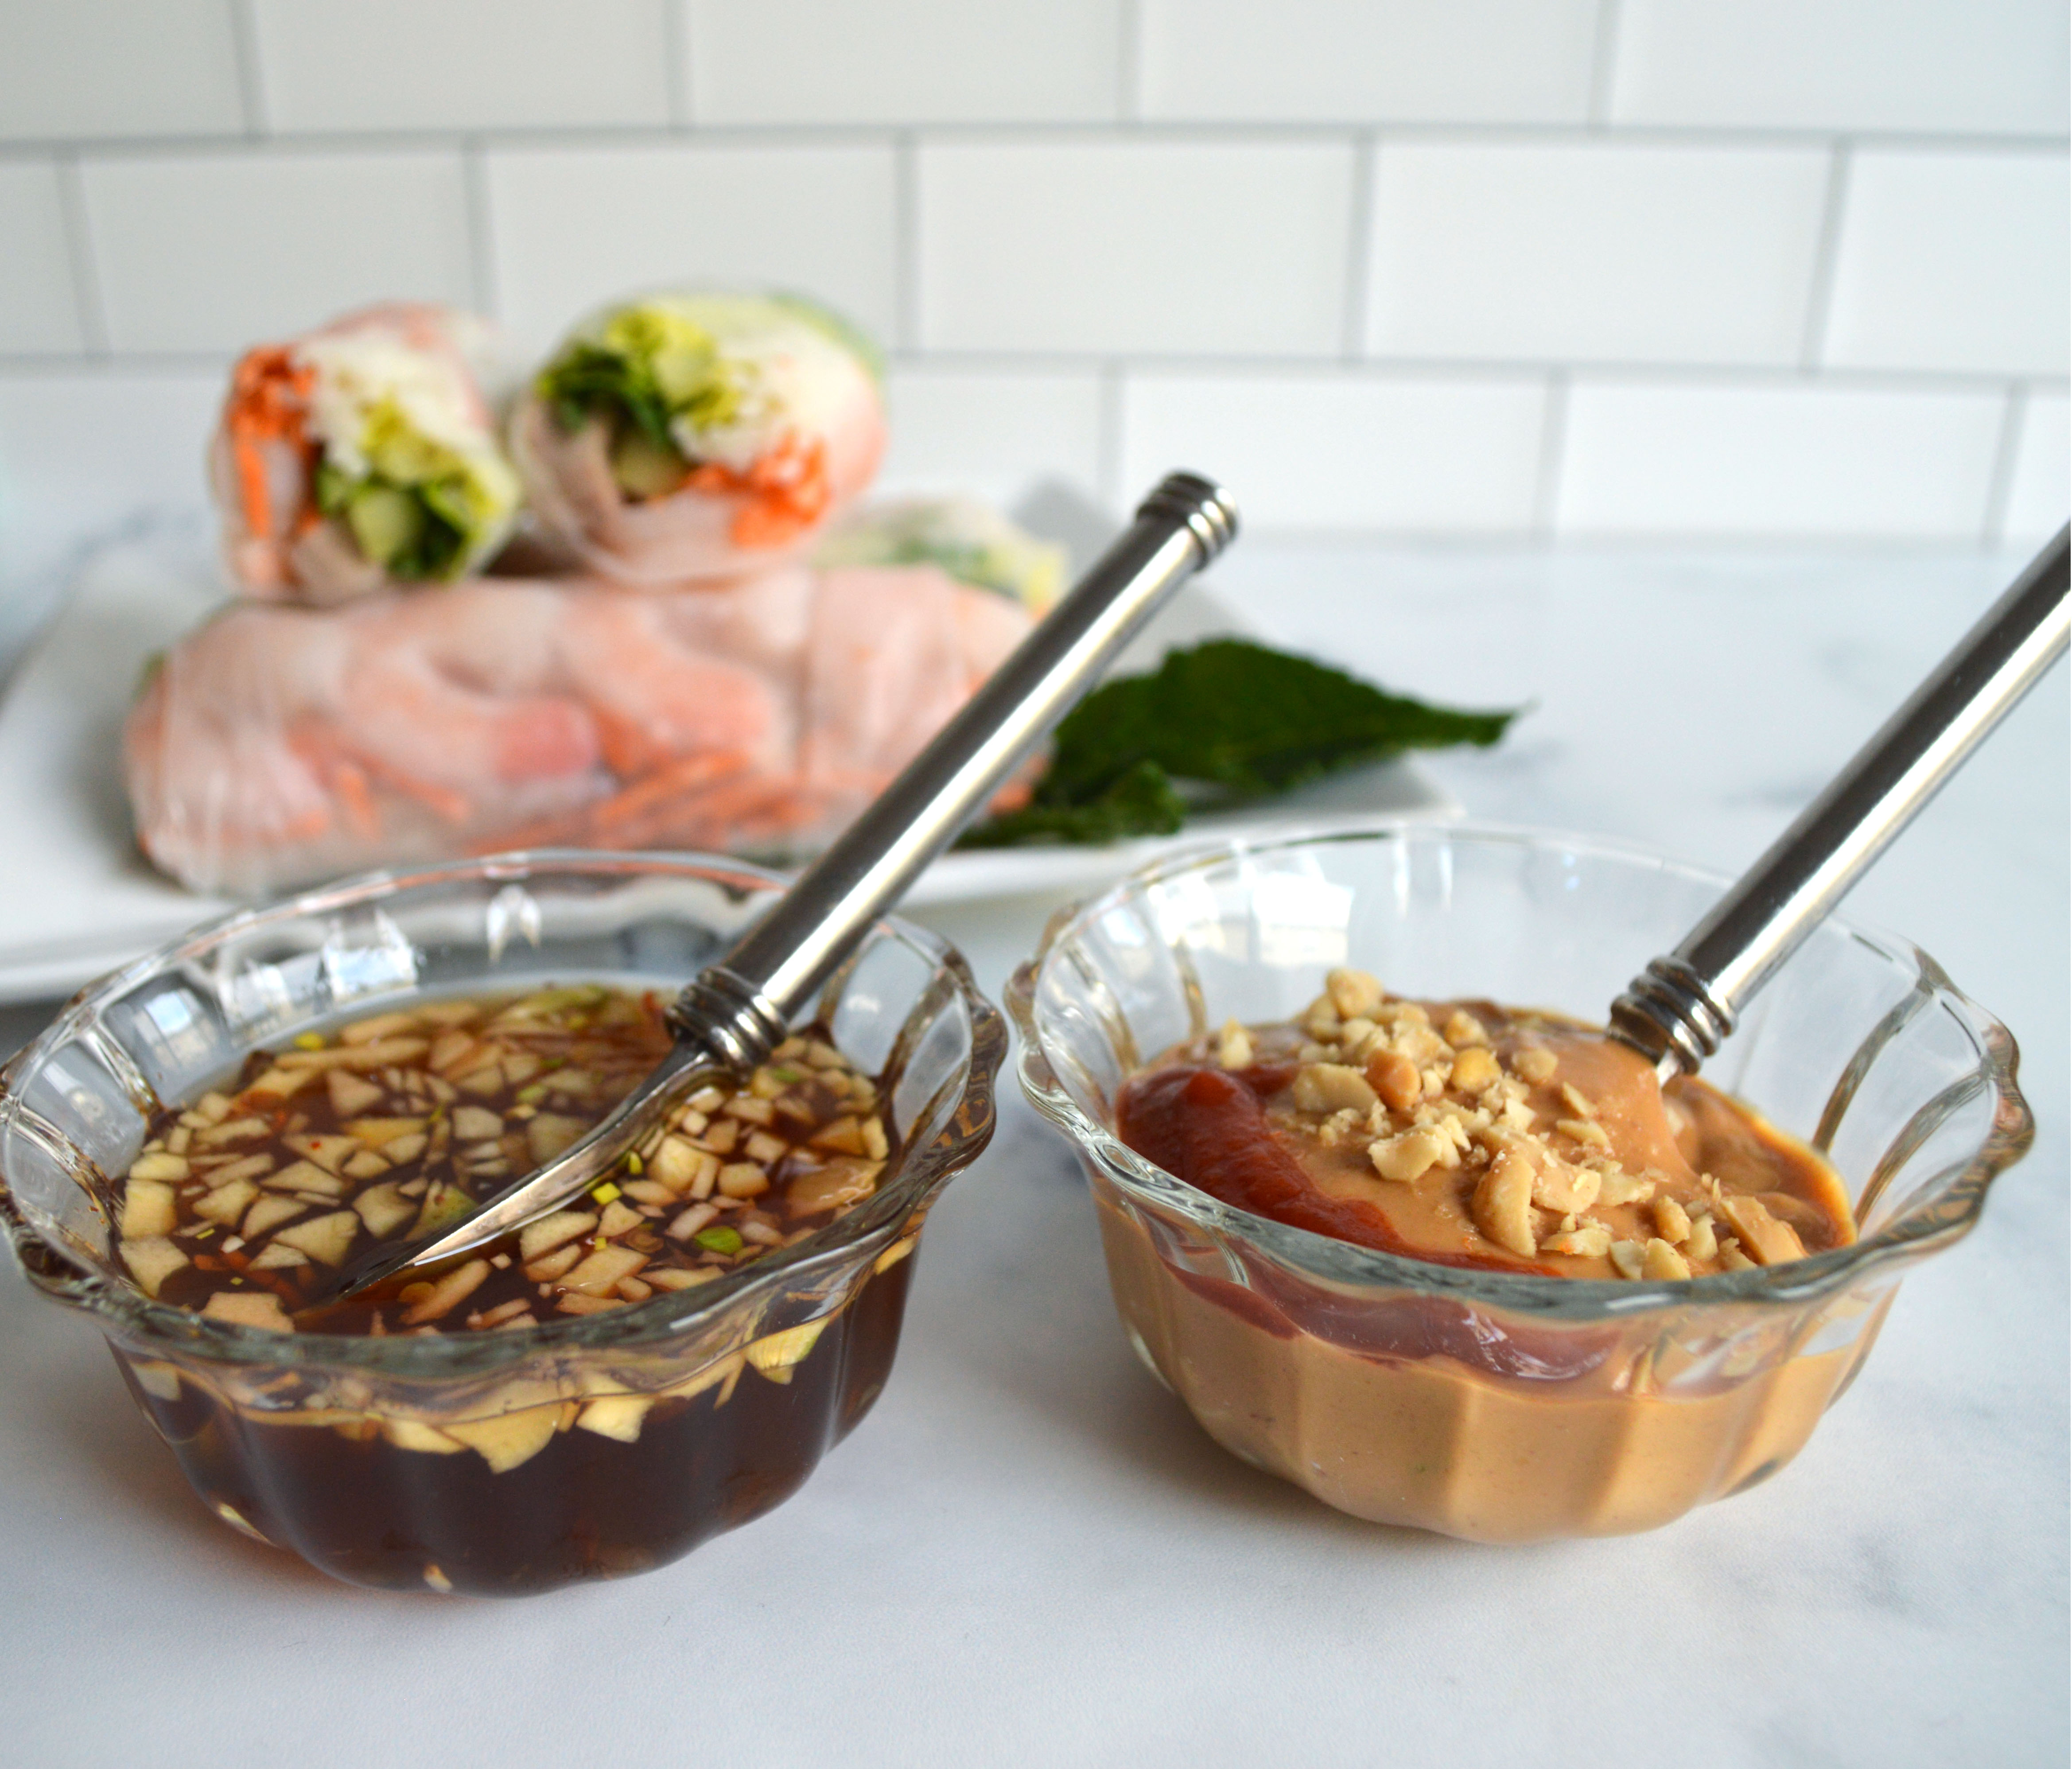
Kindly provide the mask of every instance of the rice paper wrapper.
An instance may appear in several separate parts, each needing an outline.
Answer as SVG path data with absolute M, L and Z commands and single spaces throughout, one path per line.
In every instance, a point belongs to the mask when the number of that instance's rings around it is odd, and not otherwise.
M 917 566 L 783 569 L 734 584 L 631 593 L 592 579 L 477 579 L 434 592 L 379 592 L 327 610 L 249 602 L 233 605 L 175 644 L 143 686 L 125 727 L 125 775 L 139 844 L 156 865 L 198 891 L 257 896 L 352 870 L 524 846 L 693 849 L 787 860 L 818 848 L 884 787 L 1030 630 L 1030 615 L 1014 601 Z

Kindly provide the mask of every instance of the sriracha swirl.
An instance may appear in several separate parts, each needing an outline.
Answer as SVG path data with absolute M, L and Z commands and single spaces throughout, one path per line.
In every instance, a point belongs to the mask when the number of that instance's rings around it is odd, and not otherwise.
M 1117 1098 L 1117 1133 L 1133 1150 L 1184 1182 L 1231 1207 L 1334 1239 L 1430 1263 L 1486 1269 L 1546 1273 L 1542 1266 L 1471 1251 L 1453 1252 L 1414 1245 L 1397 1232 L 1379 1208 L 1359 1200 L 1333 1198 L 1318 1187 L 1297 1158 L 1279 1142 L 1265 1113 L 1262 1098 L 1285 1087 L 1292 1071 L 1287 1064 L 1262 1064 L 1238 1072 L 1180 1063 L 1141 1074 L 1127 1082 Z

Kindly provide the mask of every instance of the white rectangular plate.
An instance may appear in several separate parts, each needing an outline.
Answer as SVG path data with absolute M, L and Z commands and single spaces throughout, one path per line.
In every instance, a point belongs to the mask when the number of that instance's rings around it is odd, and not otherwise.
M 145 664 L 223 598 L 219 570 L 198 532 L 182 528 L 106 546 L 84 565 L 62 611 L 23 663 L 0 712 L 0 1002 L 60 996 L 234 905 L 187 891 L 154 870 L 137 850 L 121 780 L 119 734 L 134 686 Z M 1389 815 L 1429 817 L 1457 815 L 1459 807 L 1407 762 L 1358 770 L 1275 801 L 1271 809 L 1202 815 L 1181 835 L 1098 849 L 1046 847 L 950 854 L 926 873 L 906 899 L 915 906 L 1092 888 L 1159 855 L 1222 839 L 1258 835 L 1279 825 Z M 1116 668 L 1125 672 L 1150 668 L 1172 646 L 1252 629 L 1208 585 L 1186 588 L 1131 646 Z

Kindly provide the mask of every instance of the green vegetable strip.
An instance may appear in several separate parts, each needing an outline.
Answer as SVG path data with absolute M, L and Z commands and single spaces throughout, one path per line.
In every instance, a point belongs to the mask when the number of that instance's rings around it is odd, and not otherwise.
M 644 367 L 615 350 L 586 344 L 573 344 L 540 376 L 540 389 L 564 430 L 576 431 L 593 412 L 602 413 L 622 426 L 635 430 L 659 448 L 675 449 L 670 427 L 672 413 L 666 397 Z
M 466 483 L 454 478 L 399 486 L 376 474 L 356 481 L 326 460 L 317 467 L 314 491 L 319 510 L 326 516 L 350 520 L 354 501 L 372 490 L 393 491 L 410 498 L 421 515 L 413 537 L 400 549 L 373 558 L 373 562 L 401 580 L 434 580 L 457 575 L 464 559 L 471 515 Z
M 1189 808 L 1172 783 L 1182 780 L 1213 789 L 1212 800 L 1229 802 L 1281 792 L 1338 770 L 1420 748 L 1494 744 L 1516 714 L 1459 711 L 1389 693 L 1330 667 L 1245 640 L 1215 640 L 1169 654 L 1156 672 L 1108 683 L 1085 698 L 1058 726 L 1052 761 L 1027 808 L 985 822 L 966 834 L 960 845 L 990 848 L 1045 840 L 1099 843 L 1130 835 L 1173 833 Z

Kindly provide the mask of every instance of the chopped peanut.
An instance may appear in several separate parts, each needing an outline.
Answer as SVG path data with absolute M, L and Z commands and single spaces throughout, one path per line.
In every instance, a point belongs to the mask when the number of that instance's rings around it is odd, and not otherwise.
M 1493 1054 L 1485 1045 L 1475 1044 L 1462 1050 L 1453 1062 L 1450 1078 L 1453 1086 L 1466 1092 L 1480 1092 L 1500 1079 L 1501 1071 Z
M 1350 1109 L 1364 1113 L 1377 1102 L 1377 1093 L 1360 1071 L 1342 1064 L 1320 1063 L 1305 1065 L 1297 1074 L 1294 1083 L 1294 1101 L 1298 1110 L 1318 1113 L 1329 1113 Z
M 1474 1191 L 1471 1207 L 1475 1224 L 1492 1242 L 1520 1257 L 1531 1257 L 1538 1249 L 1532 1220 L 1531 1198 L 1535 1175 L 1531 1163 L 1516 1150 L 1506 1148 L 1498 1154 Z
M 1417 1065 L 1405 1055 L 1386 1048 L 1376 1051 L 1367 1058 L 1365 1073 L 1371 1086 L 1391 1111 L 1407 1114 L 1422 1096 L 1423 1082 Z

